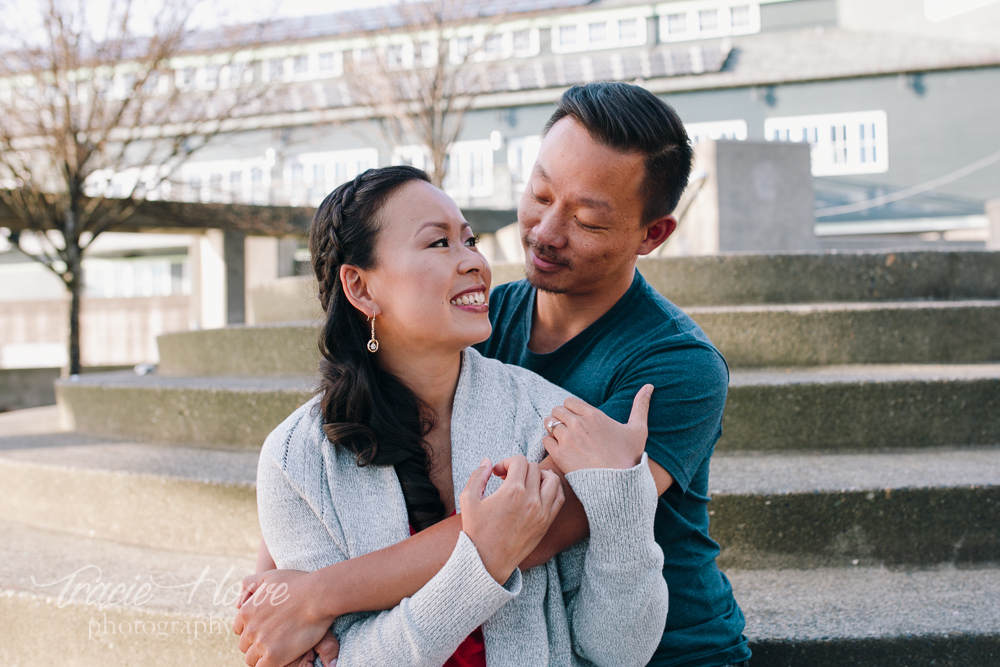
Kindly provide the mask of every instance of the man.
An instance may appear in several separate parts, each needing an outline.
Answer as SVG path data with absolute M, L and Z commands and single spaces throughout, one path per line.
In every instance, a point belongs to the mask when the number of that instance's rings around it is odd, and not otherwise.
M 635 259 L 659 247 L 676 227 L 672 213 L 687 182 L 692 155 L 682 123 L 670 107 L 644 89 L 621 83 L 599 83 L 571 88 L 563 97 L 545 129 L 543 142 L 518 210 L 528 280 L 497 287 L 489 297 L 493 335 L 479 350 L 488 356 L 528 368 L 577 395 L 619 422 L 627 421 L 635 393 L 646 383 L 654 383 L 646 448 L 661 497 L 654 531 L 665 556 L 664 574 L 670 591 L 670 609 L 662 642 L 650 664 L 660 666 L 713 667 L 744 662 L 751 656 L 743 635 L 744 620 L 727 580 L 714 563 L 719 550 L 708 534 L 707 488 L 710 457 L 720 432 L 729 373 L 721 356 L 693 320 L 653 290 L 635 269 Z
M 526 280 L 496 288 L 490 296 L 491 338 L 479 346 L 482 353 L 529 369 L 581 397 L 588 405 L 573 404 L 553 411 L 546 448 L 558 447 L 562 423 L 580 420 L 591 426 L 594 448 L 612 450 L 627 426 L 634 399 L 646 383 L 654 385 L 649 411 L 646 450 L 660 497 L 655 526 L 656 541 L 663 547 L 670 604 L 664 635 L 649 665 L 677 667 L 720 667 L 745 664 L 751 655 L 743 634 L 744 620 L 727 580 L 714 564 L 719 548 L 708 536 L 707 488 L 710 456 L 719 437 L 729 372 L 719 352 L 691 319 L 650 287 L 635 269 L 636 258 L 657 249 L 677 227 L 672 213 L 687 182 L 692 154 L 682 123 L 670 107 L 644 89 L 621 83 L 599 83 L 574 87 L 564 94 L 546 128 L 537 160 L 517 211 L 526 257 Z M 393 547 L 326 568 L 329 587 L 311 596 L 328 600 L 322 610 L 285 611 L 281 623 L 268 623 L 267 612 L 253 611 L 259 617 L 252 631 L 244 632 L 242 610 L 234 625 L 245 651 L 254 636 L 280 632 L 292 613 L 316 629 L 344 612 L 393 607 L 404 579 L 415 591 L 434 575 L 450 554 L 461 526 L 453 517 Z M 524 566 L 539 564 L 589 533 L 582 506 L 570 498 L 549 533 Z M 295 588 L 299 575 L 266 573 L 247 578 L 248 590 L 281 582 Z M 257 665 L 280 665 L 301 652 L 292 647 L 313 644 L 306 640 L 272 652 L 273 659 Z M 367 572 L 392 573 L 381 580 L 357 580 Z M 319 655 L 332 655 L 329 634 Z M 364 601 L 350 588 L 365 590 Z

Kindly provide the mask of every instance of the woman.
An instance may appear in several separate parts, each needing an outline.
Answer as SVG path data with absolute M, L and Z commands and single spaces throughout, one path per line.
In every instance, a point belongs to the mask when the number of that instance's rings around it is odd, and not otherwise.
M 329 565 L 384 549 L 460 510 L 462 529 L 451 556 L 430 582 L 391 610 L 340 616 L 332 628 L 340 643 L 339 665 L 441 665 L 461 647 L 464 664 L 503 665 L 645 664 L 659 640 L 666 617 L 667 591 L 661 574 L 662 554 L 652 537 L 657 493 L 640 444 L 633 443 L 635 467 L 578 469 L 570 447 L 553 449 L 553 457 L 588 513 L 592 536 L 543 565 L 522 572 L 516 568 L 545 534 L 564 500 L 560 477 L 536 464 L 545 455 L 543 418 L 569 394 L 523 369 L 485 359 L 467 347 L 490 336 L 487 301 L 491 273 L 456 205 L 417 169 L 401 166 L 368 171 L 334 191 L 318 209 L 310 233 L 310 248 L 326 319 L 321 341 L 321 383 L 318 396 L 297 410 L 270 435 L 262 450 L 258 473 L 258 505 L 263 536 L 278 568 L 321 574 Z M 265 628 L 253 627 L 246 603 L 235 624 L 248 665 L 276 665 Z M 302 628 L 302 650 L 316 644 L 315 627 Z M 297 585 L 321 598 L 320 578 L 314 587 Z M 548 423 L 550 436 L 571 426 Z M 505 480 L 490 479 L 494 460 Z M 261 589 L 254 597 L 255 604 L 268 596 Z

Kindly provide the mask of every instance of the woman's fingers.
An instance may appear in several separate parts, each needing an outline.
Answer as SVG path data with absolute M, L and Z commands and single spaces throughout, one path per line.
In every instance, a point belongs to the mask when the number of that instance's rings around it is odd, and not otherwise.
M 329 631 L 317 645 L 315 650 L 324 666 L 328 666 L 339 657 L 339 642 L 332 632 L 333 631 Z
M 564 496 L 561 481 L 558 474 L 550 470 L 542 470 L 541 475 L 540 498 L 544 510 L 551 512 L 553 514 L 558 513 L 564 500 Z
M 525 488 L 529 495 L 528 497 L 529 503 L 533 498 L 538 498 L 541 484 L 541 471 L 537 463 L 528 463 L 525 476 L 524 484 Z
M 522 455 L 507 458 L 507 470 L 503 485 L 511 484 L 519 486 L 524 485 L 528 467 L 527 459 Z
M 492 472 L 492 464 L 488 458 L 484 458 L 478 468 L 474 470 L 460 496 L 459 502 L 462 509 L 466 510 L 472 505 L 479 502 L 483 497 L 488 482 Z

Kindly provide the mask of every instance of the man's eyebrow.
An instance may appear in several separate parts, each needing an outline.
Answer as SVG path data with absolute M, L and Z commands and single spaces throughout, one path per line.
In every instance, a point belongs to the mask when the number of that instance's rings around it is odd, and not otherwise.
M 589 208 L 597 209 L 609 214 L 613 212 L 613 208 L 609 202 L 601 198 L 583 197 L 579 199 L 580 203 Z
M 596 209 L 605 213 L 609 214 L 613 213 L 613 206 L 605 199 L 593 197 L 582 197 L 578 199 L 579 203 L 588 208 Z M 536 163 L 533 169 L 539 178 L 546 182 L 551 182 L 550 178 L 546 171 L 540 165 Z

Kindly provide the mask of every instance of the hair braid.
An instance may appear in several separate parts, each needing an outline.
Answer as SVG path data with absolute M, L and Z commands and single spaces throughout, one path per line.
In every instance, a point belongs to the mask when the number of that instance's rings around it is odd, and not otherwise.
M 387 200 L 397 188 L 412 180 L 429 180 L 424 172 L 408 166 L 395 166 L 366 171 L 333 191 L 318 208 L 310 229 L 310 252 L 326 320 L 318 343 L 321 353 L 319 390 L 325 432 L 330 442 L 353 453 L 358 465 L 393 465 L 400 483 L 411 525 L 417 532 L 443 519 L 444 507 L 440 495 L 429 476 L 430 461 L 423 441 L 433 425 L 429 410 L 409 388 L 379 366 L 377 358 L 364 349 L 368 334 L 365 318 L 347 301 L 339 276 L 341 265 L 348 264 L 367 270 L 375 266 L 380 213 Z

